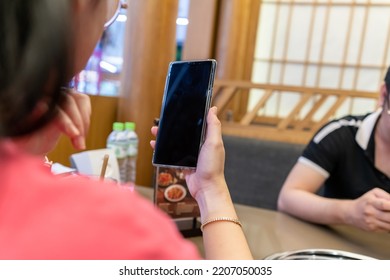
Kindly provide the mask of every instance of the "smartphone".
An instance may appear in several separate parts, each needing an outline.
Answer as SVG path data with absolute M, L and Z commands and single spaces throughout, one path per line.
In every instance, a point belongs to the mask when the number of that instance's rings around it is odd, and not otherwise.
M 176 61 L 170 63 L 167 75 L 159 122 L 159 126 L 152 163 L 156 166 L 184 168 L 196 168 L 199 152 L 204 140 L 204 136 L 206 127 L 206 118 L 212 99 L 212 92 L 217 61 L 209 58 L 208 60 Z

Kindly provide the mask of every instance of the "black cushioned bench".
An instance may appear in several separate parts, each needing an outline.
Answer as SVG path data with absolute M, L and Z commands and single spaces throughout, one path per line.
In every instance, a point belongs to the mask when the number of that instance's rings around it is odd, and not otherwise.
M 225 170 L 226 178 L 233 201 L 233 202 L 241 204 L 275 210 L 277 206 L 277 198 L 283 183 L 289 172 L 297 160 L 303 150 L 305 145 L 276 142 L 271 141 L 228 136 L 223 136 L 226 153 L 226 159 Z

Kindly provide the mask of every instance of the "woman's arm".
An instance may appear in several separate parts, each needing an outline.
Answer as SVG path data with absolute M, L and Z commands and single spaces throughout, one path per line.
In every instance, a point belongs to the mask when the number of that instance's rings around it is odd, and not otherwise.
M 186 174 L 187 184 L 192 195 L 196 200 L 200 208 L 202 225 L 203 223 L 203 239 L 206 257 L 208 259 L 253 259 L 243 231 L 240 225 L 236 220 L 238 218 L 226 183 L 224 174 L 225 152 L 222 139 L 221 128 L 221 124 L 217 117 L 217 108 L 213 107 L 209 111 L 207 118 L 207 126 L 206 139 L 202 147 L 199 157 L 196 172 Z M 157 127 L 152 127 L 152 134 L 157 135 Z M 154 147 L 155 140 L 150 143 Z M 209 223 L 205 225 L 207 221 L 214 221 Z
M 325 177 L 311 168 L 302 163 L 298 162 L 291 171 L 286 180 L 279 195 L 278 202 L 278 209 L 297 217 L 314 223 L 323 224 L 344 224 L 353 226 L 367 231 L 386 232 L 390 231 L 390 194 L 378 188 L 374 188 L 357 199 L 334 199 L 322 197 L 315 193 L 325 181 Z

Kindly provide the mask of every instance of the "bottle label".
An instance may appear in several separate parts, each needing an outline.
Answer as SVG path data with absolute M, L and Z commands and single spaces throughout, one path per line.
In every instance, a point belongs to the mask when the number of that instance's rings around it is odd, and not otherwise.
M 137 156 L 138 150 L 138 143 L 134 142 L 132 143 L 130 143 L 128 147 L 127 154 L 128 156 L 132 157 Z
M 116 158 L 121 159 L 126 157 L 127 153 L 126 145 L 116 144 L 108 144 L 107 147 L 108 148 L 113 150 L 116 157 Z

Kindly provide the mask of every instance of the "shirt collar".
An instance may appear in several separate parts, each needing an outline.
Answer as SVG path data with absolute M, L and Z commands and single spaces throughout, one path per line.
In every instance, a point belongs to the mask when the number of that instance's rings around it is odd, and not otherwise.
M 368 115 L 362 122 L 358 129 L 355 139 L 358 144 L 363 150 L 367 150 L 368 147 L 371 139 L 373 136 L 373 132 L 377 122 L 382 112 L 381 108 Z

